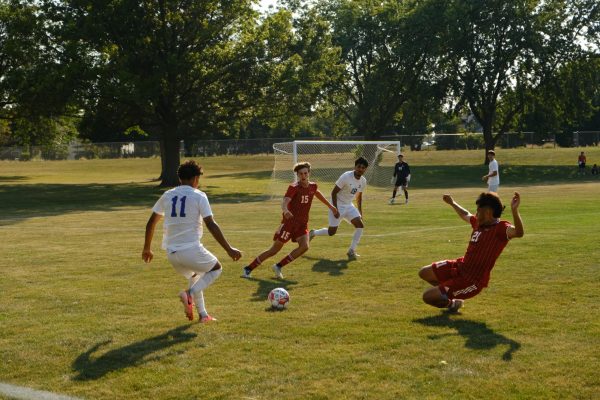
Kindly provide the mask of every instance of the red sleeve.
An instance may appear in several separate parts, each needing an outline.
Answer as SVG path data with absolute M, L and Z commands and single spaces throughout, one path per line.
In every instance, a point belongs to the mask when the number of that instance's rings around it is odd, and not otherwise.
M 315 193 L 317 189 L 318 191 L 318 187 L 317 183 L 313 182 L 310 183 L 313 185 L 313 186 Z
M 499 240 L 508 241 L 507 231 L 508 227 L 512 226 L 513 225 L 509 222 L 503 220 L 499 222 L 498 227 L 496 233 L 496 235 Z
M 473 229 L 476 230 L 478 228 L 478 224 L 476 216 L 472 215 L 469 220 L 470 223 Z
M 284 197 L 293 198 L 297 191 L 297 186 L 295 185 L 289 185 L 289 186 L 284 196 Z

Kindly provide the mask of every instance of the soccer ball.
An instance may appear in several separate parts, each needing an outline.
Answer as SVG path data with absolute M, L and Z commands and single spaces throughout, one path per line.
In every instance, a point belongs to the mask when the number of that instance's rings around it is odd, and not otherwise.
M 271 290 L 268 296 L 268 300 L 272 307 L 272 308 L 280 310 L 286 308 L 288 303 L 290 299 L 289 293 L 283 288 L 276 288 Z

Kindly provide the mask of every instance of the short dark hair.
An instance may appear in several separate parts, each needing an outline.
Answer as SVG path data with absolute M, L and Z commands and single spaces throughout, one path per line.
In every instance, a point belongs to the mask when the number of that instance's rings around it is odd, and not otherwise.
M 355 166 L 360 165 L 364 165 L 362 166 L 368 167 L 369 165 L 368 161 L 363 157 L 359 157 L 359 158 L 355 160 Z
M 495 155 L 495 151 L 493 150 L 489 150 L 488 149 L 487 154 L 490 154 Z
M 192 179 L 197 176 L 199 176 L 203 174 L 201 166 L 197 164 L 195 160 L 188 160 L 181 164 L 178 169 L 177 174 L 180 180 L 188 180 Z
M 492 209 L 494 218 L 499 218 L 501 215 L 505 207 L 502 204 L 500 199 L 498 195 L 492 192 L 485 192 L 481 193 L 476 201 L 476 205 L 480 208 L 486 207 Z
M 299 162 L 295 164 L 293 170 L 294 172 L 298 172 L 300 169 L 307 168 L 309 171 L 310 173 L 311 165 L 309 162 Z
M 397 158 L 398 157 L 403 157 L 403 154 L 398 154 Z

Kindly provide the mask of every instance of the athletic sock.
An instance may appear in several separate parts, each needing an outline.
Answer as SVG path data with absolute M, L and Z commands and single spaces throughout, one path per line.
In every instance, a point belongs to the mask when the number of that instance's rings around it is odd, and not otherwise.
M 395 188 L 393 191 L 392 198 L 395 198 L 397 193 L 397 191 Z
M 199 314 L 201 315 L 201 317 L 208 315 L 207 311 L 205 307 L 205 303 L 203 293 L 203 291 L 197 291 L 193 296 L 195 304 Z
M 190 288 L 202 277 L 203 273 L 194 273 L 192 277 L 189 279 L 189 283 L 188 288 Z
M 220 276 L 222 272 L 222 268 L 205 273 L 203 277 L 197 281 L 195 285 L 190 289 L 190 293 L 194 296 L 197 292 L 205 290 L 209 286 Z
M 294 258 L 290 255 L 292 254 L 289 254 L 280 261 L 277 264 L 280 268 L 286 265 L 294 260 Z
M 350 248 L 351 250 L 355 250 L 358 245 L 359 242 L 362 235 L 363 231 L 364 228 L 356 228 L 354 233 L 353 236 L 352 242 Z
M 408 191 L 406 190 L 404 190 L 405 197 L 408 201 Z
M 314 235 L 317 236 L 327 236 L 329 235 L 328 230 L 328 228 L 320 228 L 322 229 L 314 230 Z
M 262 261 L 257 257 L 247 266 L 251 269 L 249 270 L 254 270 L 256 268 L 260 265 L 261 265 Z

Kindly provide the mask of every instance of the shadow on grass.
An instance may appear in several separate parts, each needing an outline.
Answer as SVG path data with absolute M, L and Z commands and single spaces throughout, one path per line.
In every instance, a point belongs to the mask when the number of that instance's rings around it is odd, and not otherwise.
M 71 379 L 80 381 L 95 380 L 100 378 L 111 372 L 142 364 L 154 360 L 158 360 L 166 355 L 154 354 L 174 346 L 196 338 L 196 333 L 185 332 L 193 325 L 189 324 L 171 330 L 163 334 L 145 339 L 120 348 L 110 350 L 98 357 L 91 357 L 102 347 L 108 345 L 111 341 L 106 341 L 98 343 L 77 357 L 72 365 L 73 370 L 78 374 Z M 205 346 L 201 344 L 198 346 Z
M 226 178 L 230 177 L 231 178 L 242 179 L 265 180 L 269 180 L 272 175 L 272 170 L 262 170 L 264 171 L 242 172 L 236 172 L 221 174 L 208 174 L 207 177 L 212 178 Z M 291 171 L 291 165 L 290 168 Z
M 297 281 L 287 280 L 288 279 L 276 280 L 271 280 L 261 279 L 252 277 L 250 278 L 245 278 L 245 280 L 258 283 L 257 289 L 252 295 L 252 301 L 265 301 L 269 293 L 272 289 L 280 287 L 285 289 L 289 292 L 291 291 L 291 287 L 297 284 Z
M 307 257 L 303 257 L 312 261 L 316 261 L 313 265 L 311 269 L 312 271 L 322 273 L 327 273 L 331 276 L 340 276 L 344 274 L 344 270 L 347 269 L 350 261 L 346 258 L 337 260 L 319 259 L 320 258 Z
M 11 182 L 24 181 L 29 179 L 28 177 L 24 176 L 0 176 L 0 182 Z
M 438 327 L 447 327 L 456 330 L 458 334 L 466 338 L 465 347 L 477 350 L 491 350 L 497 346 L 504 345 L 509 347 L 502 357 L 503 361 L 512 361 L 513 353 L 520 349 L 521 344 L 515 341 L 493 331 L 485 323 L 461 319 L 460 316 L 453 316 L 457 318 L 451 318 L 451 314 L 445 312 L 439 315 L 412 320 L 425 326 Z M 446 334 L 433 335 L 429 336 L 430 339 L 435 340 L 448 336 L 455 335 L 454 333 L 444 333 Z
M 32 184 L 0 185 L 0 203 L 3 209 L 0 225 L 13 223 L 17 220 L 35 217 L 52 216 L 75 212 L 90 211 L 108 211 L 123 207 L 147 207 L 149 215 L 155 202 L 166 189 L 139 183 L 123 183 L 121 184 Z M 235 193 L 213 194 L 209 190 L 207 194 L 211 203 L 242 203 L 264 201 L 270 197 L 260 194 Z

